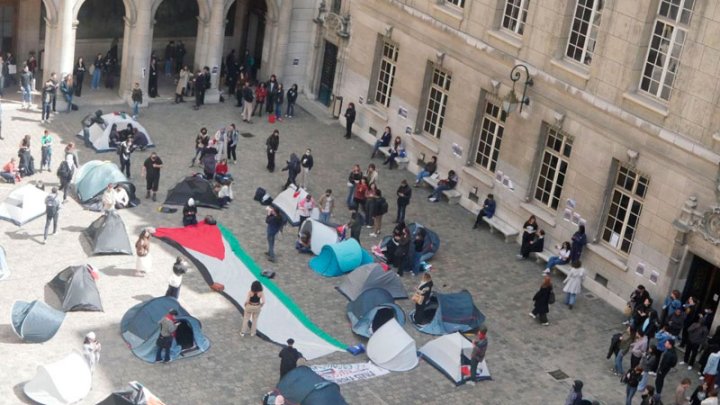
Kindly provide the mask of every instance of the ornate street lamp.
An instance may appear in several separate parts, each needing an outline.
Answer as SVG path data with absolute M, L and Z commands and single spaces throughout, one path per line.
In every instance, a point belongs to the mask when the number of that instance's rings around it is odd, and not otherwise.
M 534 83 L 532 78 L 526 65 L 518 64 L 512 68 L 510 75 L 513 85 L 511 92 L 506 96 L 503 102 L 503 110 L 508 114 L 514 111 L 517 105 L 520 104 L 520 108 L 519 112 L 522 113 L 523 105 L 530 105 L 530 99 L 526 96 L 528 87 L 532 87 Z M 523 69 L 525 74 L 525 78 L 522 95 L 522 99 L 518 99 L 515 90 L 516 83 L 521 79 Z

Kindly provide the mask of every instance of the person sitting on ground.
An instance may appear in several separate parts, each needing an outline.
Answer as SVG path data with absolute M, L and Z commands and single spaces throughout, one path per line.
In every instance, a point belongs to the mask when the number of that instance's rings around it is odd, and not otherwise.
M 422 276 L 421 281 L 415 292 L 413 299 L 415 306 L 414 320 L 416 324 L 421 325 L 426 324 L 428 321 L 425 310 L 430 301 L 430 297 L 432 292 L 433 282 L 430 274 L 425 272 Z
M 429 202 L 438 202 L 443 192 L 450 190 L 455 188 L 459 180 L 459 178 L 453 169 L 448 172 L 448 177 L 439 181 L 437 186 L 428 198 Z
M 538 232 L 533 235 L 531 240 L 527 244 L 521 248 L 521 253 L 516 256 L 520 260 L 527 259 L 531 253 L 535 252 L 536 253 L 542 252 L 544 249 L 544 239 L 545 233 L 541 228 Z
M 419 187 L 420 183 L 425 177 L 432 176 L 437 170 L 437 156 L 432 156 L 430 161 L 426 163 L 423 169 L 418 172 L 415 183 L 415 187 Z
M 127 193 L 125 189 L 118 185 L 114 187 L 115 203 L 115 209 L 120 209 L 128 207 L 130 201 Z
M 306 232 L 301 232 L 298 236 L 295 246 L 296 250 L 300 253 L 310 254 L 312 253 L 311 246 L 311 237 L 310 233 Z
M 140 129 L 134 127 L 133 132 L 133 145 L 134 145 L 142 151 L 146 149 L 149 144 L 149 140 L 146 134 L 138 130 Z
M 121 142 L 123 142 L 128 139 L 132 139 L 134 135 L 134 132 L 132 124 L 128 123 L 126 128 L 120 131 L 119 135 L 120 135 Z
M 547 274 L 551 271 L 551 269 L 557 265 L 564 265 L 569 262 L 570 254 L 570 241 L 564 241 L 561 246 L 554 246 L 558 251 L 558 256 L 552 256 L 549 258 L 545 268 L 544 273 Z
M 478 228 L 483 217 L 487 217 L 489 219 L 493 217 L 496 209 L 496 203 L 494 199 L 494 195 L 489 193 L 484 201 L 482 209 L 479 212 L 473 226 L 473 230 Z
M 221 207 L 225 207 L 232 201 L 234 197 L 231 186 L 233 181 L 229 180 L 229 181 L 219 184 L 215 186 L 215 191 L 218 197 L 219 201 Z
M 109 135 L 109 146 L 114 148 L 118 147 L 121 142 L 120 137 L 120 135 L 117 129 L 117 124 L 112 124 L 111 129 Z
M 10 161 L 5 164 L 0 172 L 0 176 L 8 183 L 15 183 L 21 181 L 21 177 L 17 166 L 17 162 L 16 158 L 11 158 Z
M 101 203 L 103 212 L 107 213 L 115 209 L 116 201 L 116 196 L 115 189 L 112 183 L 109 183 L 104 191 L 101 199 Z
M 232 175 L 227 171 L 229 171 L 227 159 L 223 158 L 215 165 L 215 171 L 214 180 L 222 184 L 233 180 Z
M 183 209 L 183 216 L 182 220 L 184 226 L 193 225 L 197 225 L 197 208 L 195 202 L 193 198 L 189 198 L 189 199 Z

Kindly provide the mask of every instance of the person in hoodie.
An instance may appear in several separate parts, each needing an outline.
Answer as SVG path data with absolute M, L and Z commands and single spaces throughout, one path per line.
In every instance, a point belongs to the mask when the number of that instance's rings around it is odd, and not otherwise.
M 680 297 L 681 293 L 677 290 L 673 290 L 665 299 L 663 303 L 660 324 L 665 325 L 669 316 L 674 313 L 677 308 L 682 308 L 682 302 L 680 301 Z
M 664 342 L 665 350 L 660 357 L 658 364 L 657 375 L 656 374 L 655 387 L 656 390 L 655 397 L 660 400 L 664 384 L 664 381 L 667 375 L 677 364 L 677 354 L 675 348 L 675 342 L 673 339 L 669 339 Z
M 587 243 L 587 237 L 585 233 L 585 225 L 579 225 L 578 230 L 573 235 L 571 239 L 571 245 L 570 262 L 576 261 L 580 260 L 581 255 L 584 247 Z
M 675 337 L 678 338 L 680 337 L 686 318 L 686 313 L 680 308 L 676 308 L 673 312 L 668 315 L 666 324 L 668 332 Z
M 575 380 L 572 387 L 567 396 L 565 401 L 565 405 L 581 405 L 583 399 L 582 390 L 584 383 L 580 380 Z
M 687 363 L 688 367 L 688 370 L 692 370 L 698 352 L 701 345 L 706 341 L 709 331 L 702 316 L 696 315 L 695 320 L 688 328 L 688 334 L 683 362 L 680 364 Z
M 307 190 L 309 189 L 310 179 L 310 173 L 313 167 L 314 163 L 313 157 L 311 153 L 311 149 L 308 148 L 304 154 L 301 159 L 302 174 L 301 181 L 301 187 Z
M 291 153 L 290 158 L 286 163 L 286 166 L 281 171 L 288 171 L 288 177 L 287 181 L 283 187 L 283 190 L 288 188 L 291 183 L 297 188 L 296 177 L 300 173 L 301 169 L 301 164 L 300 160 L 295 153 Z
M 293 84 L 287 92 L 286 99 L 287 97 L 287 102 L 286 117 L 291 119 L 294 115 L 294 109 L 298 94 L 298 88 L 297 84 Z
M 637 367 L 640 363 L 644 354 L 647 350 L 648 346 L 648 337 L 640 331 L 636 331 L 635 339 L 630 345 L 630 350 L 631 354 L 630 363 L 630 368 L 633 369 Z

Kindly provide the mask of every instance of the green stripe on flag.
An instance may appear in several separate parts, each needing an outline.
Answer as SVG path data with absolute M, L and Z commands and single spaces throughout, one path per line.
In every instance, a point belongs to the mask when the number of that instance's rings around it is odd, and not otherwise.
M 342 350 L 349 346 L 339 341 L 314 324 L 304 313 L 296 303 L 278 286 L 270 279 L 262 276 L 262 270 L 242 247 L 236 237 L 232 234 L 230 230 L 219 224 L 218 226 L 223 236 L 228 242 L 233 252 L 257 279 L 281 301 L 298 320 L 306 327 L 324 340 Z

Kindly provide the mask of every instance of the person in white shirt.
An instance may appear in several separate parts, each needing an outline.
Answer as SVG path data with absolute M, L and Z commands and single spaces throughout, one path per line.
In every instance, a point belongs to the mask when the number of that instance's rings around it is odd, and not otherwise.
M 224 184 L 218 188 L 216 188 L 219 201 L 221 207 L 227 206 L 234 198 L 233 192 L 231 187 L 232 183 L 231 181 L 226 184 Z
M 115 208 L 117 209 L 126 208 L 130 202 L 129 197 L 126 191 L 123 187 L 117 186 L 114 188 L 115 194 Z
M 84 339 L 83 346 L 83 355 L 88 364 L 90 368 L 91 373 L 93 372 L 100 358 L 101 344 L 97 341 L 95 333 L 91 331 L 92 332 L 87 333 Z
M 566 241 L 567 242 L 563 242 L 562 246 L 556 246 L 556 249 L 558 249 L 558 255 L 550 257 L 545 268 L 544 273 L 548 274 L 554 266 L 567 264 L 569 260 L 570 254 L 571 249 L 570 242 Z
M 101 201 L 102 207 L 103 212 L 107 213 L 115 209 L 116 197 L 115 190 L 112 183 L 108 184 L 106 189 L 103 193 Z

